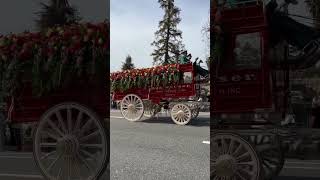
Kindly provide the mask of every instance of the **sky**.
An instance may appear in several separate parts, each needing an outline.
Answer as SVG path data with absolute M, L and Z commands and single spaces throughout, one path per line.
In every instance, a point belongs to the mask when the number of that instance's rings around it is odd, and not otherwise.
M 35 14 L 37 12 L 42 8 L 39 4 L 41 2 L 47 3 L 49 0 L 2 0 L 0 8 L 0 34 L 7 34 L 11 32 L 16 33 L 22 32 L 25 30 L 35 31 L 35 25 L 34 21 L 38 18 Z M 110 16 L 110 0 L 69 0 L 70 5 L 75 6 L 79 10 L 80 14 L 84 21 L 96 22 L 100 22 L 104 20 Z
M 120 69 L 123 61 L 129 53 L 132 57 L 136 67 L 151 67 L 153 59 L 150 55 L 153 49 L 150 44 L 154 38 L 154 33 L 157 29 L 158 23 L 161 19 L 163 15 L 163 11 L 159 7 L 158 0 L 70 0 L 69 3 L 77 8 L 85 21 L 98 22 L 103 20 L 111 15 L 111 71 L 115 71 Z M 205 42 L 203 41 L 204 37 L 201 31 L 202 27 L 209 21 L 209 0 L 175 0 L 176 4 L 181 10 L 181 16 L 182 20 L 178 27 L 183 33 L 183 42 L 186 46 L 186 48 L 194 57 L 199 57 L 204 60 L 209 51 Z M 0 34 L 17 33 L 27 30 L 34 31 L 35 27 L 34 21 L 38 17 L 34 14 L 40 10 L 40 2 L 48 3 L 48 0 L 4 0 L 0 7 Z M 300 1 L 299 5 L 291 7 L 291 13 L 305 14 L 305 5 Z
M 111 62 L 111 72 L 121 70 L 121 66 L 127 55 L 131 55 L 133 62 L 137 68 L 148 67 L 152 66 L 153 58 L 149 55 L 153 52 L 153 48 L 150 44 L 154 41 L 154 33 L 158 27 L 158 22 L 161 20 L 164 13 L 162 9 L 159 8 L 158 0 L 111 0 L 111 10 L 110 14 L 111 22 L 111 50 L 110 54 Z M 180 16 L 182 20 L 178 26 L 182 33 L 183 42 L 188 52 L 192 54 L 193 59 L 197 57 L 204 60 L 209 51 L 204 40 L 203 42 L 204 37 L 201 31 L 203 27 L 209 20 L 209 16 L 210 0 L 176 0 L 175 5 L 181 9 Z

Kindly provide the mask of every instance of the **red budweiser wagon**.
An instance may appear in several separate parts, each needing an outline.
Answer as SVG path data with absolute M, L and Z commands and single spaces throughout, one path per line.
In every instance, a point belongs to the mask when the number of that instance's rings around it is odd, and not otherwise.
M 16 124 L 36 122 L 37 126 L 33 138 L 33 151 L 34 159 L 41 172 L 46 179 L 68 179 L 73 180 L 77 179 L 96 180 L 103 174 L 109 162 L 109 137 L 106 117 L 109 113 L 109 101 L 107 100 L 105 79 L 98 72 L 106 72 L 109 49 L 108 31 L 109 27 L 105 22 L 97 25 L 91 24 L 80 24 L 53 28 L 49 30 L 47 34 L 27 33 L 16 35 L 9 35 L 1 39 L 1 61 L 4 62 L 4 56 L 13 57 L 10 53 L 19 55 L 14 61 L 22 67 L 19 72 L 13 72 L 17 78 L 4 81 L 4 75 L 1 82 L 15 82 L 17 90 L 7 96 L 7 118 L 10 123 Z M 43 87 L 58 79 L 53 79 L 50 69 L 54 73 L 55 66 L 50 62 L 58 62 L 59 78 L 60 85 L 47 91 Z M 38 66 L 42 70 L 37 72 L 49 80 L 39 80 L 33 67 Z M 56 55 L 63 52 L 72 53 L 73 57 L 66 55 L 66 60 Z M 9 52 L 4 48 L 15 45 L 19 52 Z M 41 58 L 37 62 L 35 54 L 42 49 Z M 25 48 L 29 48 L 34 53 L 28 53 Z M 70 68 L 79 66 L 79 71 Z M 39 86 L 36 82 L 41 82 L 44 86 Z M 46 60 L 55 55 L 52 61 Z M 38 88 L 47 92 L 41 93 Z M 89 66 L 94 71 L 89 71 Z
M 152 68 L 138 69 L 114 73 L 111 74 L 111 78 L 113 89 L 113 100 L 116 101 L 121 102 L 121 112 L 124 118 L 130 121 L 138 121 L 144 116 L 148 118 L 153 117 L 156 113 L 160 112 L 162 107 L 166 109 L 170 109 L 172 121 L 179 125 L 185 125 L 189 123 L 191 119 L 196 118 L 199 112 L 198 102 L 196 100 L 197 94 L 197 89 L 196 85 L 198 81 L 196 79 L 195 66 L 191 63 L 187 64 L 174 64 L 163 66 L 157 66 Z
M 272 179 L 280 173 L 284 164 L 286 152 L 284 146 L 289 147 L 304 138 L 306 144 L 319 143 L 319 130 L 301 126 L 297 123 L 289 124 L 287 120 L 290 104 L 290 92 L 289 75 L 290 71 L 303 70 L 313 66 L 319 59 L 319 47 L 318 42 L 319 35 L 311 28 L 295 21 L 287 16 L 286 9 L 294 0 L 285 1 L 281 6 L 274 0 L 266 4 L 260 0 L 236 1 L 232 3 L 228 1 L 213 0 L 211 24 L 211 45 L 216 45 L 211 50 L 211 57 L 214 57 L 210 73 L 213 81 L 210 85 L 213 92 L 211 102 L 211 173 L 211 179 L 241 179 L 252 180 L 263 179 L 267 180 Z M 289 45 L 297 47 L 298 56 L 289 53 Z

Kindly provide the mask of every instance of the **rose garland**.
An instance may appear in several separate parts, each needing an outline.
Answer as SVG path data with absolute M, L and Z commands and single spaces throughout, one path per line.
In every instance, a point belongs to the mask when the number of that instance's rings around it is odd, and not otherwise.
M 128 70 L 120 72 L 111 73 L 110 77 L 111 85 L 111 89 L 114 93 L 114 91 L 119 91 L 123 92 L 133 88 L 140 88 L 168 86 L 176 84 L 180 82 L 181 77 L 181 73 L 179 70 L 179 64 L 169 64 L 171 65 L 158 66 L 150 68 Z
M 9 96 L 17 96 L 25 80 L 32 82 L 33 92 L 40 96 L 50 92 L 76 79 L 80 79 L 84 75 L 88 76 L 95 75 L 105 72 L 106 63 L 109 51 L 109 27 L 108 23 L 104 22 L 99 24 L 92 24 L 88 23 L 59 26 L 51 28 L 45 32 L 38 32 L 36 33 L 26 32 L 19 34 L 12 34 L 5 36 L 0 36 L 0 101 Z M 99 77 L 103 77 L 102 73 Z

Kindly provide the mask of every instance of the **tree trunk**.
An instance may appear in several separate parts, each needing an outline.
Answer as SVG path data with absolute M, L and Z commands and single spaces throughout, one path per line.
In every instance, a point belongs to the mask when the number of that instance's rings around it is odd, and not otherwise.
M 165 66 L 167 64 L 169 64 L 169 46 L 170 30 L 171 16 L 170 11 L 171 13 L 171 8 L 172 8 L 170 3 L 169 1 L 168 7 L 168 11 L 167 26 L 167 31 L 165 45 L 165 53 L 166 51 L 164 62 Z

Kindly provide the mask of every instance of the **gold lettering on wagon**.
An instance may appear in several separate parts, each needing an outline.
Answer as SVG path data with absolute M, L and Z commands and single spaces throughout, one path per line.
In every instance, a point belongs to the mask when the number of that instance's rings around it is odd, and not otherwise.
M 240 95 L 240 88 L 227 88 L 225 89 L 219 89 L 218 92 L 219 95 L 228 95 L 226 96 L 235 95 Z

